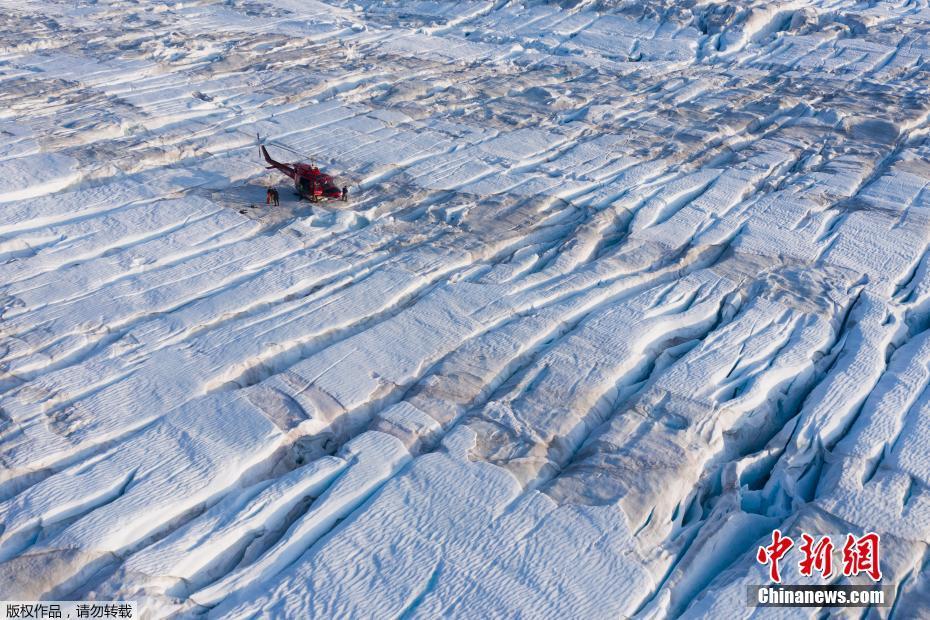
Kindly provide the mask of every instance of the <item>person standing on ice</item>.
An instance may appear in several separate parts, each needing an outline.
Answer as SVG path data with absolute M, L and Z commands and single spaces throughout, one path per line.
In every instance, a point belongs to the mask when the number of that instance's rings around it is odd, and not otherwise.
M 348 201 L 348 187 L 343 185 L 342 190 L 342 194 L 341 199 L 344 203 Z
M 274 189 L 270 187 L 266 189 L 266 205 L 271 204 L 272 204 L 273 200 Z
M 273 205 L 275 206 L 279 206 L 279 193 L 277 189 L 276 188 L 272 188 L 272 193 Z

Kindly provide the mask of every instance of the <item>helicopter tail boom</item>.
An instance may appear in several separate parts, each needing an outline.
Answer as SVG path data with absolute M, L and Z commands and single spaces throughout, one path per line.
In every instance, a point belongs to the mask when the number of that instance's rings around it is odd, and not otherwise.
M 260 148 L 261 153 L 266 162 L 270 164 L 269 168 L 274 168 L 279 170 L 291 178 L 295 178 L 296 172 L 295 168 L 293 166 L 279 162 L 271 158 L 266 148 L 262 145 Z

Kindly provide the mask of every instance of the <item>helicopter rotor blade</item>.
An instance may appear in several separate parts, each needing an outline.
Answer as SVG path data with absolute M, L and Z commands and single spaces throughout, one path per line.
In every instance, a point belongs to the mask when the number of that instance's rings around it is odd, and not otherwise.
M 271 144 L 278 148 L 288 151 L 293 154 L 305 160 L 314 160 L 318 158 L 307 154 L 300 151 L 289 146 L 276 141 L 270 141 L 269 144 Z

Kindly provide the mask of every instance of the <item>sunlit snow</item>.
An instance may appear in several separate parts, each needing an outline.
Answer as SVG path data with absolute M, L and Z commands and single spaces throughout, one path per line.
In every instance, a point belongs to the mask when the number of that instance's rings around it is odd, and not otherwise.
M 776 527 L 792 535 L 878 531 L 885 585 L 895 586 L 894 607 L 840 611 L 847 617 L 929 617 L 930 602 L 930 9 L 927 1 L 584 1 L 0 0 L 0 600 L 137 600 L 147 617 L 432 618 L 821 618 L 824 608 L 768 609 L 746 606 L 746 586 L 768 582 L 755 551 Z M 259 139 L 281 160 L 312 159 L 351 191 L 348 203 L 299 201 L 288 179 L 260 161 Z M 789 583 L 817 583 L 788 562 L 782 569 Z M 265 206 L 265 188 L 280 187 L 281 207 Z

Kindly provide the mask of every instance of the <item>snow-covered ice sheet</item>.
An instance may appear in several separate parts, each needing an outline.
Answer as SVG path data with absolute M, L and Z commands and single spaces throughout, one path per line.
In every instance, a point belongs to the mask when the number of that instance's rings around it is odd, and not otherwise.
M 746 606 L 746 586 L 767 582 L 755 552 L 776 527 L 791 535 L 877 531 L 882 537 L 881 568 L 895 595 L 890 608 L 832 610 L 842 617 L 930 618 L 930 30 L 927 0 L 861 3 L 844 0 L 583 2 L 206 0 L 201 2 L 0 0 L 0 599 L 136 599 L 147 617 L 822 618 L 827 609 L 773 610 Z M 305 203 L 258 159 L 257 134 L 279 159 L 312 158 L 350 188 L 350 202 Z M 265 186 L 281 186 L 281 207 L 264 205 Z

